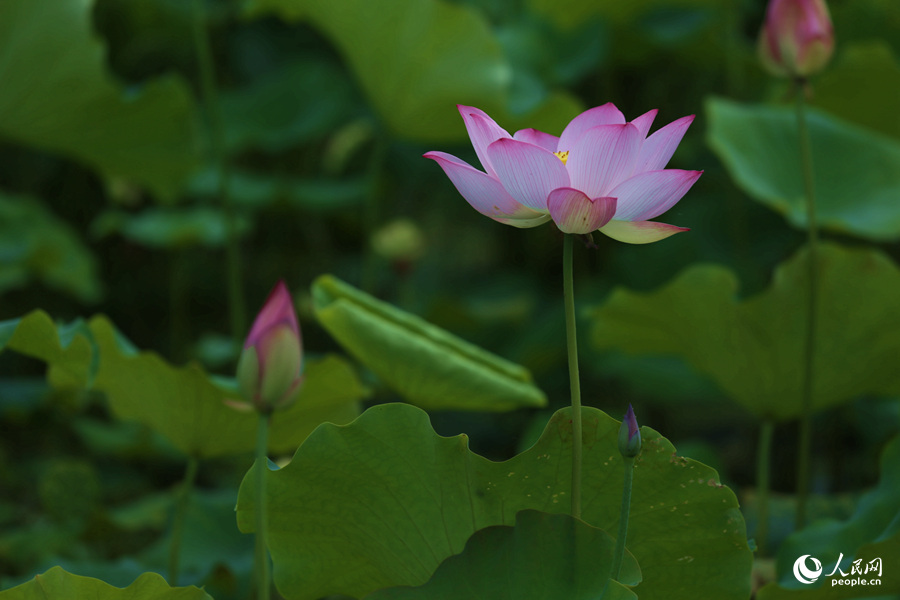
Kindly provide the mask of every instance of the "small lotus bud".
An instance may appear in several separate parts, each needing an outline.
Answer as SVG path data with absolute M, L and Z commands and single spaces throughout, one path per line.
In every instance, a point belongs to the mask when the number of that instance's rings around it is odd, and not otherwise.
M 759 55 L 764 67 L 776 76 L 805 78 L 822 70 L 831 58 L 834 47 L 833 26 L 825 0 L 770 0 L 767 10 L 765 22 L 760 35 L 758 46 Z
M 637 456 L 641 450 L 641 437 L 640 430 L 630 403 L 619 430 L 618 437 L 618 447 L 621 454 L 627 458 L 632 458 Z
M 301 381 L 299 374 L 302 363 L 302 346 L 298 322 L 290 294 L 282 280 L 275 287 L 256 319 L 247 338 L 237 368 L 237 379 L 242 394 L 258 410 L 267 412 L 284 405 L 293 395 Z

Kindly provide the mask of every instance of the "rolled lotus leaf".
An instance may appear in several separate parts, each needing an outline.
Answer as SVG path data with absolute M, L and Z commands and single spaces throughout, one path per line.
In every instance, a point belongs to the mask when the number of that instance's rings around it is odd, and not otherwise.
M 426 409 L 442 409 L 484 411 L 506 411 L 524 407 L 546 406 L 546 396 L 533 384 L 528 370 L 463 340 L 420 318 L 379 300 L 332 276 L 326 275 L 317 279 L 312 286 L 315 313 L 322 326 L 348 351 L 409 402 Z

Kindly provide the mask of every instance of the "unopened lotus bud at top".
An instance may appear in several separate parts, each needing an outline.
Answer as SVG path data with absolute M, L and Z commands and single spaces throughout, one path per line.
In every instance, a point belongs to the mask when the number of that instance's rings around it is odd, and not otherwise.
M 302 347 L 300 332 L 296 314 L 289 291 L 283 281 L 279 281 L 256 318 L 244 345 L 237 369 L 237 378 L 242 394 L 258 410 L 267 412 L 284 405 L 295 393 L 301 381 Z
M 830 60 L 834 47 L 834 38 L 832 22 L 825 0 L 769 0 L 765 22 L 760 35 L 758 47 L 759 55 L 764 67 L 776 76 L 805 78 L 822 70 Z
M 624 417 L 618 433 L 618 447 L 623 457 L 630 458 L 636 457 L 640 452 L 642 444 L 640 430 L 631 404 L 629 404 L 628 409 Z

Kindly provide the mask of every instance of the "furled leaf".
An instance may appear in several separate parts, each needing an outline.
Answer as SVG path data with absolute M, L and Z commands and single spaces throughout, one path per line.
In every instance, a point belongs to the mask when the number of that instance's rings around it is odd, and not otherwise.
M 594 310 L 593 343 L 600 348 L 617 348 L 629 353 L 678 355 L 709 376 L 736 401 L 760 418 L 784 420 L 800 416 L 802 404 L 802 382 L 807 306 L 807 254 L 803 250 L 777 269 L 771 287 L 750 299 L 737 300 L 738 281 L 731 271 L 711 264 L 691 267 L 662 289 L 646 294 L 617 289 L 603 305 Z M 819 246 L 819 290 L 813 407 L 820 410 L 849 400 L 863 393 L 900 394 L 900 313 L 895 309 L 900 292 L 900 271 L 888 257 L 874 250 L 847 249 L 832 243 Z
M 415 316 L 374 298 L 331 276 L 322 276 L 315 281 L 312 288 L 315 313 L 322 326 L 353 355 L 408 401 L 428 409 L 504 411 L 526 406 L 545 406 L 546 397 L 531 381 L 531 376 L 525 368 L 505 360 L 459 338 Z
M 6 0 L 0 4 L 0 82 L 0 136 L 22 144 L 60 153 L 92 166 L 107 176 L 133 179 L 149 187 L 162 196 L 172 196 L 197 162 L 193 102 L 185 82 L 174 76 L 159 78 L 138 89 L 126 89 L 112 79 L 105 66 L 105 48 L 91 30 L 92 0 Z
M 840 600 L 863 597 L 900 594 L 900 574 L 895 567 L 900 564 L 900 438 L 895 438 L 885 449 L 881 462 L 881 478 L 876 488 L 862 497 L 853 516 L 847 521 L 824 520 L 816 522 L 790 536 L 779 548 L 777 559 L 778 581 L 763 588 L 758 595 L 759 600 Z M 823 568 L 823 576 L 811 584 L 801 584 L 793 575 L 793 566 L 798 557 L 811 555 L 819 560 Z M 863 586 L 835 585 L 830 582 L 854 579 L 858 577 L 867 580 L 877 579 L 881 582 L 876 586 Z M 880 558 L 882 570 L 878 578 L 874 572 L 865 573 L 868 562 Z M 853 562 L 861 559 L 863 574 L 853 573 Z M 841 558 L 840 571 L 829 577 Z
M 212 378 L 197 364 L 175 367 L 153 352 L 138 352 L 114 327 L 106 317 L 100 316 L 59 329 L 45 313 L 36 311 L 19 320 L 0 323 L 0 345 L 48 362 L 51 382 L 70 387 L 92 387 L 106 394 L 112 411 L 120 418 L 136 420 L 159 432 L 184 454 L 200 457 L 210 457 L 251 451 L 255 445 L 256 413 L 238 411 L 226 405 L 224 401 L 239 398 L 234 379 Z M 273 414 L 269 447 L 272 452 L 292 451 L 318 425 L 325 420 L 347 423 L 359 414 L 359 401 L 368 394 L 348 364 L 340 358 L 330 356 L 307 363 L 303 383 L 292 406 Z
M 511 127 L 513 118 L 507 106 L 512 76 L 512 69 L 485 18 L 468 6 L 443 0 L 345 0 L 341 2 L 325 2 L 309 0 L 253 0 L 248 7 L 253 14 L 275 12 L 287 19 L 307 19 L 338 47 L 380 116 L 393 132 L 401 136 L 422 141 L 464 140 L 465 130 L 454 105 L 461 103 L 481 107 L 506 127 Z M 549 95 L 539 109 L 519 121 L 520 125 L 558 133 L 581 109 L 576 99 L 564 92 L 556 92 Z
M 302 445 L 286 468 L 267 472 L 269 542 L 277 588 L 290 600 L 310 600 L 337 593 L 360 597 L 384 587 L 425 584 L 446 558 L 464 551 L 466 540 L 485 527 L 514 524 L 517 511 L 528 509 L 565 514 L 570 508 L 572 425 L 568 409 L 556 412 L 536 446 L 505 462 L 494 463 L 468 451 L 466 435 L 444 438 L 435 434 L 424 411 L 405 404 L 388 404 L 372 407 L 349 426 L 320 426 Z M 719 484 L 716 472 L 704 465 L 677 456 L 671 444 L 646 426 L 642 431 L 644 448 L 636 467 L 627 545 L 640 565 L 643 581 L 635 590 L 641 600 L 715 598 L 720 600 L 748 598 L 751 555 L 734 493 Z M 583 515 L 585 522 L 608 531 L 617 531 L 624 465 L 617 449 L 618 422 L 594 408 L 584 408 Z M 245 477 L 239 493 L 237 516 L 241 531 L 253 531 L 255 465 Z
M 0 593 L 0 600 L 186 600 L 213 600 L 202 590 L 193 586 L 173 588 L 168 585 L 163 577 L 155 573 L 145 573 L 126 588 L 116 588 L 100 580 L 71 574 L 59 567 L 54 567 L 45 573 L 36 576 L 33 580 Z
M 847 123 L 818 110 L 810 109 L 807 114 L 811 143 L 817 218 L 822 227 L 879 241 L 900 240 L 900 142 Z M 714 97 L 706 102 L 706 110 L 709 123 L 708 142 L 724 163 L 735 180 L 751 197 L 781 213 L 795 226 L 806 227 L 805 193 L 799 151 L 799 141 L 795 112 L 792 108 L 742 104 Z
M 640 570 L 632 555 L 626 553 L 618 584 L 610 579 L 616 538 L 568 515 L 543 513 L 527 509 L 516 515 L 515 526 L 494 526 L 479 530 L 468 540 L 462 553 L 446 559 L 427 583 L 417 588 L 403 587 L 384 589 L 368 596 L 365 600 L 433 600 L 461 598 L 472 600 L 587 600 L 638 599 L 625 585 L 634 586 L 640 582 Z
M 39 279 L 51 287 L 72 294 L 83 301 L 92 302 L 98 299 L 101 287 L 94 257 L 72 228 L 49 211 L 36 199 L 0 194 L 0 291 L 24 286 L 33 278 Z

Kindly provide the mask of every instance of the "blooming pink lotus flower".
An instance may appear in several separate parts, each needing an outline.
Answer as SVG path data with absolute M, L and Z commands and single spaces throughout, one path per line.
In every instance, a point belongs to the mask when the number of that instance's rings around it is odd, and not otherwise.
M 777 76 L 806 77 L 819 71 L 830 61 L 834 47 L 833 27 L 828 8 L 824 0 L 771 0 L 767 9 L 766 18 L 759 40 L 758 49 L 761 61 L 768 70 Z
M 279 280 L 256 318 L 244 345 L 237 369 L 237 378 L 242 394 L 258 410 L 265 412 L 284 405 L 291 397 L 301 382 L 299 374 L 302 363 L 302 346 L 299 326 L 290 294 L 284 282 Z
M 522 129 L 511 136 L 480 109 L 467 106 L 458 107 L 484 172 L 447 153 L 435 151 L 424 154 L 438 163 L 464 198 L 479 212 L 499 222 L 521 228 L 537 226 L 552 219 L 562 232 L 582 234 L 597 230 L 616 240 L 631 243 L 650 243 L 688 229 L 648 220 L 662 214 L 680 200 L 703 172 L 664 169 L 695 116 L 683 117 L 647 136 L 657 111 L 653 110 L 629 122 L 611 102 L 584 112 L 570 122 L 559 137 L 532 129 Z

